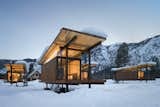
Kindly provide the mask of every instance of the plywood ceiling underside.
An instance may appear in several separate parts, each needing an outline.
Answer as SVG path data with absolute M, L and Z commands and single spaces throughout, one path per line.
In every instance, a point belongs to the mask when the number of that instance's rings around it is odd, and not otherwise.
M 60 31 L 60 32 L 56 38 L 50 46 L 46 52 L 45 52 L 40 61 L 41 64 L 45 63 L 45 62 L 50 60 L 54 58 L 60 50 L 60 47 L 64 47 L 68 42 L 69 41 L 75 37 L 76 35 L 76 39 L 72 42 L 71 43 L 68 47 L 68 48 L 77 49 L 75 50 L 80 50 L 82 51 L 69 50 L 68 52 L 68 56 L 71 57 L 79 56 L 81 52 L 85 51 L 91 47 L 92 47 L 97 44 L 104 41 L 106 39 L 103 37 L 98 36 L 85 33 L 72 30 L 64 28 L 63 27 Z M 65 56 L 65 49 L 62 53 L 62 56 Z

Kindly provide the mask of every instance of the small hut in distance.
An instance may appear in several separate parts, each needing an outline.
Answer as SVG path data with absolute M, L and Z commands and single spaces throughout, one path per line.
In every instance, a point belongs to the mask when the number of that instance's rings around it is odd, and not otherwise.
M 5 64 L 5 66 L 7 70 L 7 78 L 6 78 L 8 82 L 12 83 L 23 82 L 24 80 L 24 76 L 26 75 L 26 71 L 27 72 L 24 64 Z
M 95 67 L 95 65 L 91 63 L 91 50 L 102 43 L 102 42 L 106 40 L 106 38 L 98 35 L 95 35 L 87 33 L 81 32 L 66 28 L 62 28 L 57 36 L 46 52 L 44 53 L 39 62 L 42 66 L 42 68 L 41 81 L 46 83 L 47 84 L 62 84 L 62 87 L 64 83 L 66 86 L 66 91 L 68 91 L 68 85 L 85 84 L 89 84 L 89 89 L 91 86 L 91 84 L 102 84 L 106 81 L 102 80 L 93 80 L 91 76 L 91 70 L 94 65 Z M 82 56 L 84 53 L 87 54 L 87 63 L 82 63 L 82 59 L 81 61 Z
M 155 66 L 157 64 L 153 63 L 144 63 L 146 64 L 141 64 L 133 66 L 122 67 L 118 68 L 112 68 L 112 70 L 114 73 L 113 72 L 113 77 L 116 81 L 131 80 L 153 80 L 156 78 L 152 75 L 151 74 L 151 68 Z
M 24 84 L 24 86 L 26 86 L 28 81 L 30 81 L 34 80 L 39 79 L 41 70 L 41 68 L 40 70 L 41 66 L 33 62 L 27 62 L 22 60 L 18 60 L 18 61 L 12 63 L 6 64 L 4 65 L 6 69 L 7 73 L 6 72 L 5 80 L 6 80 L 12 84 L 13 83 L 18 83 L 23 82 Z

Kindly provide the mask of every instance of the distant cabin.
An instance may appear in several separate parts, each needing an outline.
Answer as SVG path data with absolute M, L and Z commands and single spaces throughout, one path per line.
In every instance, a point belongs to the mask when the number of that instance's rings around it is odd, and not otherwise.
M 4 65 L 7 71 L 7 73 L 5 73 L 5 77 L 4 79 L 11 83 L 15 83 L 22 82 L 28 83 L 26 82 L 29 81 L 36 80 L 40 78 L 41 69 L 34 69 L 34 63 L 32 62 L 33 63 L 28 63 L 24 61 L 17 61 L 17 62 L 9 64 L 6 64 Z M 38 66 L 37 64 L 36 66 Z
M 57 36 L 53 42 L 45 52 L 40 59 L 39 63 L 43 66 L 42 67 L 41 81 L 47 84 L 59 84 L 66 85 L 66 89 L 68 92 L 68 85 L 87 84 L 89 84 L 89 87 L 91 87 L 91 84 L 104 84 L 105 80 L 94 80 L 91 76 L 91 71 L 92 67 L 96 66 L 95 64 L 91 63 L 91 50 L 102 43 L 102 42 L 106 40 L 106 38 L 100 35 L 96 35 L 78 31 L 66 28 L 62 28 Z M 87 62 L 83 63 L 82 62 L 82 57 L 83 53 L 87 55 Z
M 24 81 L 24 77 L 26 74 L 27 73 L 26 68 L 24 64 L 5 64 L 5 66 L 7 70 L 7 78 L 6 78 L 8 82 L 10 82 L 15 83 Z
M 27 79 L 28 81 L 39 80 L 40 78 L 41 73 L 38 71 L 34 71 L 30 73 L 29 73 L 27 77 Z
M 135 66 L 131 66 L 116 68 L 112 68 L 113 73 L 113 77 L 116 81 L 127 80 L 154 80 L 155 78 L 151 73 L 152 68 L 157 64 L 154 63 L 148 63 L 144 64 L 140 64 Z

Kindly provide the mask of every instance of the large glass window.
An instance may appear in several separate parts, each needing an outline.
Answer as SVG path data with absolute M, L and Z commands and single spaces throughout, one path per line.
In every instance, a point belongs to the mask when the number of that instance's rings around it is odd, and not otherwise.
M 80 79 L 80 59 L 68 58 L 68 80 L 76 80 Z M 60 81 L 61 80 L 66 78 L 66 58 L 64 57 L 58 57 L 58 68 L 57 77 Z

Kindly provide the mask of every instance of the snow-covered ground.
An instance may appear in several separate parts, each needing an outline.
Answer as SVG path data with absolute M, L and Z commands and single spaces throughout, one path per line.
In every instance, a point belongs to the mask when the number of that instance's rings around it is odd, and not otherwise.
M 58 94 L 52 91 L 49 91 L 43 90 L 44 86 L 44 84 L 37 82 L 39 81 L 30 82 L 28 87 L 16 87 L 15 85 L 11 85 L 0 80 L 0 106 L 3 107 L 160 107 L 160 79 L 155 80 L 157 81 L 148 81 L 147 83 L 144 81 L 129 81 L 121 82 L 118 84 L 111 80 L 108 80 L 105 85 L 92 85 L 92 89 L 88 89 L 88 85 L 86 85 L 74 86 L 75 90 L 67 93 Z

